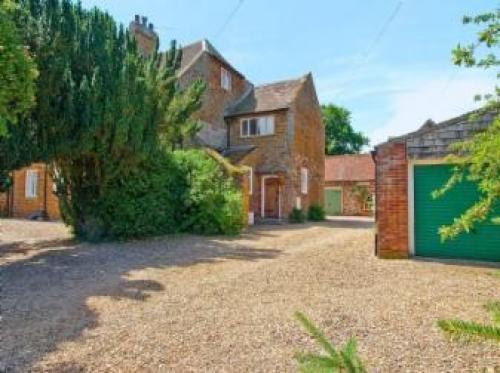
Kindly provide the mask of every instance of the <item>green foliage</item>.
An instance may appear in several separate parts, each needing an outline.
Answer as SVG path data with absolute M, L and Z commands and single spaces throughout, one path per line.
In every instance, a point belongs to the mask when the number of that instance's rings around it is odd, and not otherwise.
M 14 15 L 18 10 L 12 1 L 8 0 L 2 0 L 0 7 L 0 136 L 7 134 L 7 123 L 17 123 L 19 116 L 23 114 L 33 106 L 35 99 L 35 86 L 34 82 L 37 76 L 36 66 L 22 42 L 20 35 L 20 31 L 17 27 L 14 21 Z
M 452 337 L 460 339 L 472 340 L 481 339 L 493 340 L 500 343 L 500 301 L 495 302 L 491 302 L 485 305 L 485 309 L 489 312 L 491 319 L 491 325 L 485 325 L 474 322 L 470 322 L 459 320 L 438 320 L 438 326 Z
M 360 204 L 368 209 L 372 209 L 373 202 L 373 198 L 372 195 L 367 187 L 363 185 L 356 185 L 351 188 L 351 193 L 359 204 Z
M 159 152 L 153 157 L 141 163 L 137 170 L 131 173 L 125 178 L 116 178 L 94 204 L 91 224 L 85 232 L 76 232 L 81 238 L 92 241 L 139 238 L 173 233 L 190 232 L 205 234 L 237 234 L 243 227 L 241 194 L 230 177 L 225 176 L 221 167 L 203 151 L 198 150 L 180 151 L 172 152 Z
M 446 160 L 456 165 L 453 174 L 443 187 L 433 193 L 433 198 L 438 198 L 466 178 L 477 183 L 480 194 L 479 200 L 466 210 L 449 225 L 440 227 L 439 233 L 443 241 L 451 239 L 464 232 L 469 232 L 478 223 L 490 218 L 494 224 L 500 224 L 500 217 L 493 215 L 500 196 L 500 118 L 498 114 L 500 109 L 499 88 L 497 87 L 495 93 L 477 97 L 486 100 L 484 108 L 472 116 L 472 120 L 486 113 L 495 113 L 496 117 L 493 122 L 487 130 L 476 134 L 469 140 L 453 144 L 449 149 L 453 152 Z M 484 29 L 480 32 L 476 43 L 465 46 L 458 45 L 453 51 L 453 61 L 457 66 L 473 67 L 486 69 L 498 66 L 500 63 L 493 51 L 497 49 L 500 44 L 500 9 L 494 12 L 482 14 L 475 17 L 464 16 L 464 24 L 484 25 Z
M 308 210 L 308 217 L 307 215 L 308 220 L 313 221 L 324 221 L 325 219 L 325 212 L 322 206 L 318 204 L 311 204 Z
M 331 104 L 327 105 L 322 105 L 322 117 L 325 128 L 325 154 L 331 155 L 348 154 L 353 154 L 361 152 L 362 147 L 369 144 L 369 140 L 363 133 L 354 131 L 351 125 L 351 114 L 347 109 Z
M 292 210 L 292 211 L 289 216 L 289 222 L 295 224 L 300 223 L 304 223 L 306 219 L 305 213 L 304 213 L 302 209 L 299 209 L 295 207 Z
M 342 349 L 337 350 L 329 340 L 325 337 L 324 333 L 309 320 L 305 315 L 300 312 L 296 312 L 295 317 L 309 334 L 318 344 L 323 350 L 325 354 L 303 353 L 296 354 L 295 358 L 299 364 L 300 371 L 306 373 L 325 372 L 338 372 L 361 373 L 366 371 L 360 358 L 357 351 L 357 344 L 354 338 L 349 339 Z
M 179 222 L 183 231 L 205 234 L 215 234 L 219 233 L 230 234 L 237 234 L 243 227 L 242 197 L 240 191 L 234 184 L 232 178 L 225 176 L 224 171 L 218 163 L 204 152 L 196 150 L 178 151 L 174 153 L 181 176 L 186 178 L 187 191 L 183 204 L 183 216 Z
M 33 53 L 40 73 L 37 83 L 36 105 L 28 119 L 20 124 L 19 136 L 15 136 L 0 148 L 0 153 L 8 153 L 11 148 L 19 156 L 27 140 L 32 146 L 31 156 L 13 157 L 7 166 L 18 165 L 23 162 L 43 161 L 53 165 L 53 172 L 64 220 L 71 225 L 78 236 L 94 239 L 111 235 L 102 212 L 102 206 L 109 195 L 120 193 L 112 189 L 121 187 L 127 178 L 143 180 L 139 170 L 158 155 L 164 146 L 183 141 L 179 134 L 172 140 L 168 135 L 168 128 L 184 128 L 190 120 L 190 115 L 199 107 L 204 85 L 199 81 L 181 91 L 175 74 L 180 65 L 181 53 L 174 42 L 165 54 L 154 53 L 151 58 L 144 58 L 139 52 L 135 41 L 121 25 L 117 25 L 110 15 L 97 9 L 87 10 L 69 0 L 18 0 L 19 5 L 24 12 L 19 12 L 15 21 L 23 27 L 25 42 Z M 131 216 L 130 206 L 116 206 Z M 165 181 L 153 180 L 153 187 Z M 138 233 L 147 228 L 137 228 Z

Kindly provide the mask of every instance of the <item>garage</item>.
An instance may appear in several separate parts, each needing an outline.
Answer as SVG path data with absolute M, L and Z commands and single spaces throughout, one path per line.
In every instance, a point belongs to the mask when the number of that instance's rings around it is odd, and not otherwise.
M 326 188 L 325 191 L 325 211 L 326 215 L 340 215 L 342 211 L 342 192 L 340 189 Z
M 457 185 L 441 198 L 433 199 L 431 195 L 433 191 L 441 187 L 448 179 L 452 171 L 452 166 L 445 164 L 433 164 L 429 165 L 414 165 L 413 173 L 414 183 L 414 252 L 417 256 L 476 260 L 493 261 L 500 261 L 500 226 L 492 224 L 490 219 L 478 225 L 468 234 L 463 234 L 452 240 L 441 242 L 438 232 L 439 227 L 450 223 L 478 199 L 479 193 L 475 184 L 465 181 Z
M 498 114 L 495 110 L 468 113 L 440 122 L 435 122 L 429 119 L 415 131 L 399 136 L 390 138 L 385 142 L 376 146 L 372 154 L 375 161 L 376 199 L 376 229 L 375 252 L 379 258 L 409 258 L 413 256 L 496 262 L 500 262 L 500 226 L 492 224 L 491 218 L 479 223 L 468 233 L 463 233 L 454 239 L 442 243 L 438 231 L 441 226 L 450 224 L 480 198 L 476 185 L 468 181 L 464 181 L 456 185 L 439 199 L 432 199 L 432 192 L 443 186 L 451 174 L 452 166 L 446 163 L 446 158 L 450 153 L 450 145 L 469 139 L 480 131 L 486 130 L 493 122 Z M 491 216 L 497 216 L 500 212 L 499 202 Z

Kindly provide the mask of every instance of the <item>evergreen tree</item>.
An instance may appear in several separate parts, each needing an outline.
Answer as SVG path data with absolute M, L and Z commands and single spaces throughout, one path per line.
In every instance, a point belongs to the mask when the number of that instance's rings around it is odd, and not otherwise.
M 17 20 L 26 32 L 26 41 L 35 55 L 40 74 L 37 84 L 37 104 L 26 126 L 38 151 L 32 160 L 42 161 L 52 164 L 63 217 L 73 228 L 77 236 L 89 239 L 98 239 L 107 235 L 98 212 L 101 204 L 116 181 L 126 178 L 161 149 L 160 133 L 173 122 L 182 123 L 198 108 L 204 85 L 198 82 L 184 91 L 179 90 L 175 73 L 180 64 L 180 53 L 174 42 L 163 60 L 158 52 L 148 59 L 141 57 L 134 40 L 122 26 L 118 26 L 110 15 L 97 9 L 87 10 L 69 0 L 20 0 L 20 4 L 28 14 L 20 14 Z
M 13 20 L 14 14 L 17 10 L 13 2 L 9 0 L 3 0 L 0 4 L 0 136 L 6 135 L 7 123 L 15 123 L 19 120 L 19 115 L 24 113 L 34 105 L 34 81 L 37 75 L 37 71 L 33 62 L 22 42 L 22 38 L 19 37 L 20 32 Z

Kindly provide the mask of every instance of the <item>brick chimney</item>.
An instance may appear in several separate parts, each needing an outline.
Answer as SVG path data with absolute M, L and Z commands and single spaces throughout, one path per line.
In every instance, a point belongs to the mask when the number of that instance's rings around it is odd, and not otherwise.
M 150 56 L 155 50 L 159 41 L 158 35 L 154 29 L 154 25 L 151 23 L 148 24 L 148 18 L 144 16 L 135 15 L 134 20 L 130 22 L 129 27 L 129 31 L 132 36 L 136 39 L 138 46 L 140 52 L 146 57 Z

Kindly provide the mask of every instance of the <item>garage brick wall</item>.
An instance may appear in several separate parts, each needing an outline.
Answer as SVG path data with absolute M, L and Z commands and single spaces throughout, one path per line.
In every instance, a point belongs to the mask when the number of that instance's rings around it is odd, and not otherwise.
M 377 148 L 376 157 L 376 209 L 377 231 L 377 253 L 380 257 L 389 258 L 405 258 L 409 256 L 408 249 L 408 167 L 406 156 L 406 145 L 404 141 L 399 142 L 389 142 L 384 144 Z

